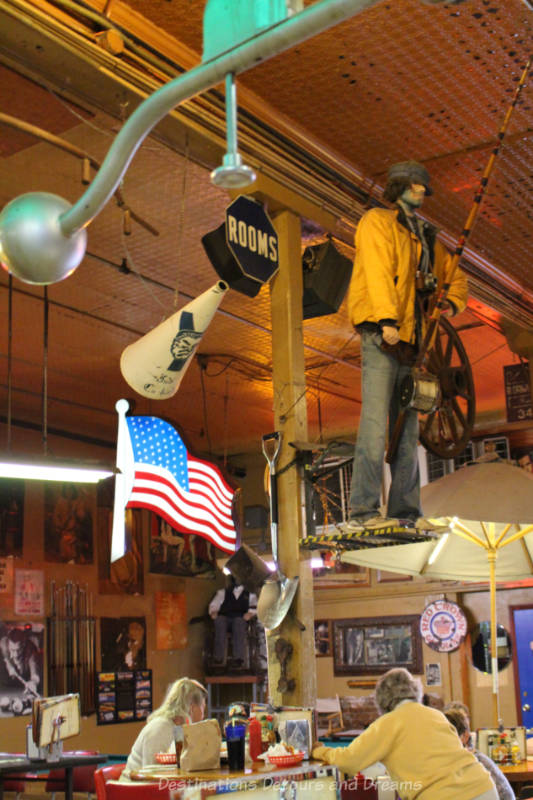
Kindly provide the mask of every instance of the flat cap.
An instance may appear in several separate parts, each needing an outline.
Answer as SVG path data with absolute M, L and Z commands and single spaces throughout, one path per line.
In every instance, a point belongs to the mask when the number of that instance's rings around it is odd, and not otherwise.
M 430 177 L 428 172 L 423 165 L 415 161 L 406 161 L 394 164 L 389 168 L 388 175 L 388 181 L 399 178 L 404 178 L 408 180 L 412 183 L 418 183 L 425 186 L 427 195 L 434 194 L 430 186 Z

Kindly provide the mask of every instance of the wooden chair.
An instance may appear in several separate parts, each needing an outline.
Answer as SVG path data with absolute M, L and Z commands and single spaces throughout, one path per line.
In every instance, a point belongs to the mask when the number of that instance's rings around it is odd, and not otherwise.
M 344 725 L 339 696 L 337 695 L 331 698 L 317 698 L 315 707 L 317 712 L 318 720 L 318 736 L 330 736 L 344 730 Z
M 125 767 L 127 763 L 123 762 L 101 767 L 95 770 L 94 775 L 94 782 L 97 800 L 106 800 L 106 785 L 109 780 L 117 781 Z

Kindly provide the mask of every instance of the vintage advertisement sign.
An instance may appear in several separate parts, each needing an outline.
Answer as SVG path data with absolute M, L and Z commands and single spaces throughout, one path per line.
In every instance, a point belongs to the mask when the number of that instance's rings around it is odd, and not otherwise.
M 466 635 L 467 631 L 467 623 L 465 615 L 457 604 L 444 600 L 438 600 L 425 607 L 420 619 L 420 632 L 424 642 L 430 647 L 439 652 L 452 652 L 458 648 Z
M 533 416 L 531 392 L 530 387 L 530 376 L 529 363 L 524 363 L 508 365 L 503 367 L 504 371 L 504 378 L 506 402 L 507 422 L 513 422 L 531 420 Z
M 156 650 L 165 650 L 184 649 L 187 645 L 187 629 L 186 598 L 185 593 L 155 592 L 156 631 Z
M 15 587 L 14 610 L 16 615 L 31 616 L 44 616 L 44 574 L 42 570 L 31 570 L 15 569 Z
M 14 561 L 13 557 L 8 557 L 6 558 L 0 558 L 0 594 L 13 594 Z

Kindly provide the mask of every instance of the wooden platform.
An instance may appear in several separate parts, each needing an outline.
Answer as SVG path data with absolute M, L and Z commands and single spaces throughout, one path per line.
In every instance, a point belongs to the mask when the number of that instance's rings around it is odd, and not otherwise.
M 317 535 L 304 537 L 299 540 L 300 547 L 313 550 L 320 549 L 349 550 L 366 549 L 384 546 L 390 546 L 405 543 L 412 543 L 423 542 L 438 539 L 442 532 L 426 531 L 419 531 L 412 528 L 397 526 L 390 526 L 378 529 L 350 532 L 337 529 L 334 533 Z

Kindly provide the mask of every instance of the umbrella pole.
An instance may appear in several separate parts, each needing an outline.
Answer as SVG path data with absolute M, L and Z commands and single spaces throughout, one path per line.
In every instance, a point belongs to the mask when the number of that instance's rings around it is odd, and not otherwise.
M 491 658 L 492 680 L 492 704 L 493 726 L 497 728 L 499 723 L 498 704 L 498 680 L 497 635 L 496 608 L 496 583 L 495 578 L 496 556 L 496 551 L 488 551 L 488 555 L 490 575 L 490 608 L 491 630 Z

